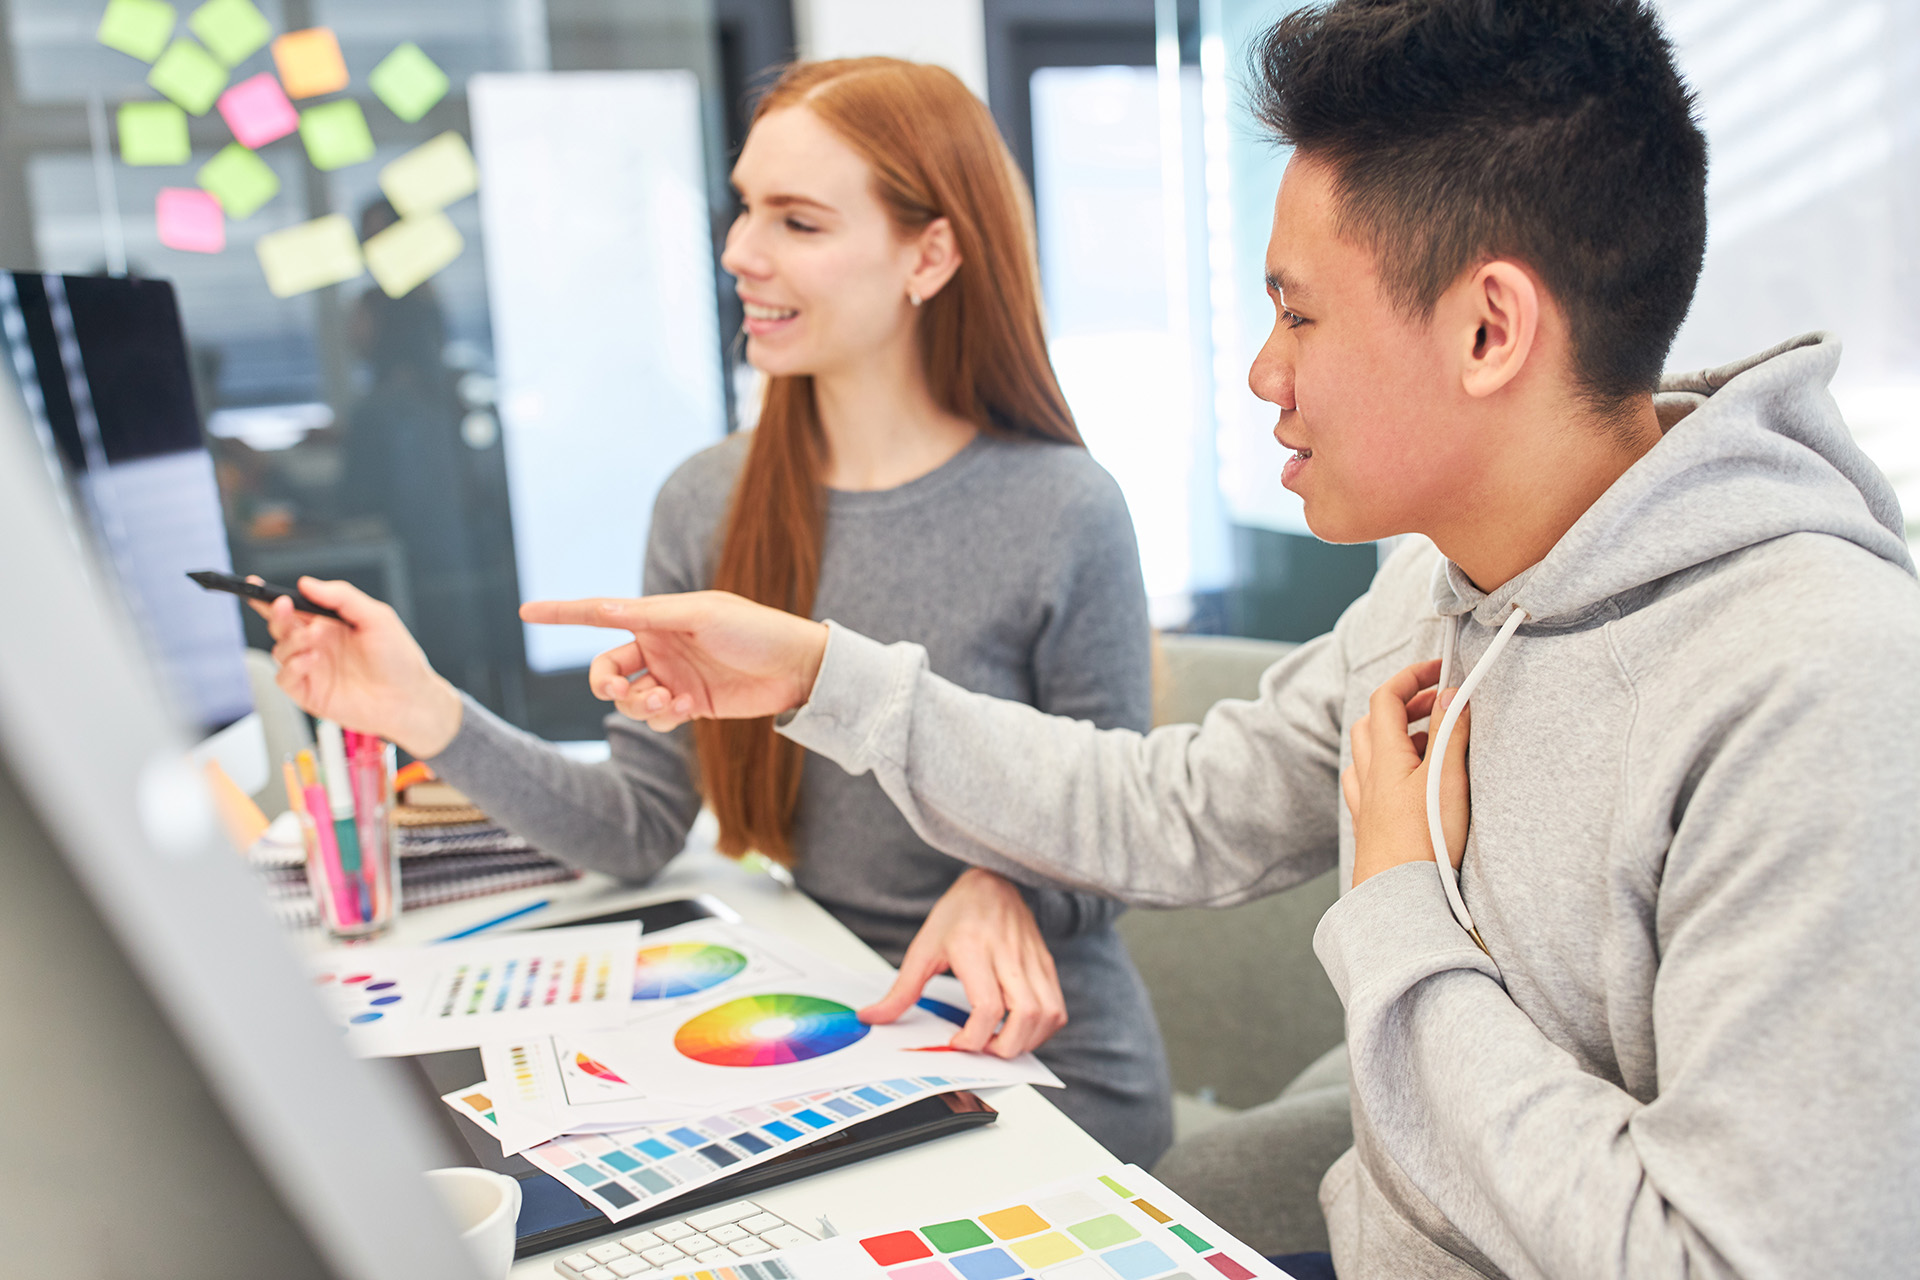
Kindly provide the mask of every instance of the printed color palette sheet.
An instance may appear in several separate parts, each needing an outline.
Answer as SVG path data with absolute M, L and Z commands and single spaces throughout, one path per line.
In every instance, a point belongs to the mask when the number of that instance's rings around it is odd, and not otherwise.
M 972 1215 L 926 1221 L 862 1236 L 844 1236 L 734 1265 L 661 1273 L 660 1280 L 1037 1280 L 1285 1280 L 1287 1274 L 1226 1233 L 1138 1167 L 1124 1166 L 1101 1176 L 1075 1179 L 1037 1188 Z

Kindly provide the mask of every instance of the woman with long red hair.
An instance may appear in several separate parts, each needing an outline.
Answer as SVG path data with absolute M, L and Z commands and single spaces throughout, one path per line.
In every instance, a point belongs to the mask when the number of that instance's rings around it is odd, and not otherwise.
M 835 618 L 872 636 L 924 643 L 935 670 L 966 686 L 1107 726 L 1148 727 L 1150 638 L 1133 528 L 1116 484 L 1087 454 L 1046 357 L 1028 194 L 984 106 L 946 70 L 872 57 L 792 66 L 761 99 L 733 175 L 743 205 L 722 257 L 745 305 L 746 356 L 767 378 L 758 424 L 683 463 L 657 496 L 646 564 L 647 593 L 720 588 L 803 615 Z M 1167 1071 L 1151 1007 L 1114 927 L 1116 903 L 1039 879 L 1017 885 L 939 854 L 913 832 L 871 777 L 853 777 L 778 737 L 770 722 L 705 721 L 663 736 L 618 715 L 607 718 L 612 760 L 588 766 L 501 722 L 433 673 L 392 611 L 343 584 L 302 579 L 302 591 L 355 623 L 353 631 L 278 604 L 269 614 L 284 688 L 308 710 L 387 737 L 424 760 L 510 828 L 569 861 L 634 880 L 652 876 L 681 847 L 703 799 L 717 816 L 722 852 L 757 851 L 790 867 L 798 885 L 902 969 L 892 992 L 862 1016 L 884 1022 L 907 1010 L 930 975 L 950 968 L 965 986 L 974 1011 L 954 1045 L 1010 1056 L 1033 1048 L 1067 1083 L 1059 1105 L 1120 1157 L 1149 1164 L 1171 1140 Z

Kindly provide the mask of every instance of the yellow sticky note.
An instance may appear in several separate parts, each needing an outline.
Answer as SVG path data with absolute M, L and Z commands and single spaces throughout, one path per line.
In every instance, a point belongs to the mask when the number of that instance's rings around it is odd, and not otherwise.
M 360 246 L 352 226 L 345 216 L 334 214 L 261 236 L 255 247 L 271 292 L 277 297 L 288 297 L 359 277 L 364 267 Z
M 287 95 L 294 100 L 338 91 L 347 87 L 349 77 L 336 35 L 330 28 L 316 27 L 285 34 L 272 41 L 272 55 Z
M 440 211 L 448 205 L 473 193 L 477 188 L 477 170 L 471 153 L 460 133 L 448 131 L 413 149 L 383 167 L 379 174 L 379 186 L 398 213 L 405 217 Z
M 370 238 L 364 246 L 367 267 L 384 292 L 394 298 L 402 297 L 454 261 L 464 249 L 464 239 L 445 214 L 435 212 L 420 216 L 406 217 Z

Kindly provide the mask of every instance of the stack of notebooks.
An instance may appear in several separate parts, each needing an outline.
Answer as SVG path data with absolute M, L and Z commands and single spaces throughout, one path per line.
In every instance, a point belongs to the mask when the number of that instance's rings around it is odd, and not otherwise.
M 409 786 L 392 813 L 397 835 L 398 874 L 402 911 L 542 884 L 575 879 L 580 873 L 550 858 L 523 839 L 502 828 L 454 788 L 436 781 Z M 306 876 L 304 854 L 297 825 L 289 815 L 253 846 L 250 857 L 263 880 L 276 917 L 290 927 L 313 927 L 319 923 Z

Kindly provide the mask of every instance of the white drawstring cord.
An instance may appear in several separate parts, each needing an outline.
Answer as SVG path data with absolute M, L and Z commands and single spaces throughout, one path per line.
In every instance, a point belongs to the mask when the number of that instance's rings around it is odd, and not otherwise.
M 1440 799 L 1441 776 L 1447 743 L 1456 723 L 1482 678 L 1492 667 L 1507 642 L 1528 617 L 1525 610 L 1515 607 L 1448 707 L 1436 731 L 1430 734 L 1427 759 L 1434 763 L 1427 776 L 1426 809 L 1430 839 L 1444 889 L 1455 919 L 1483 952 L 1487 951 L 1462 898 L 1458 878 L 1449 853 L 1442 821 Z M 1453 657 L 1455 620 L 1448 618 L 1443 642 L 1442 669 L 1437 692 L 1446 688 Z

